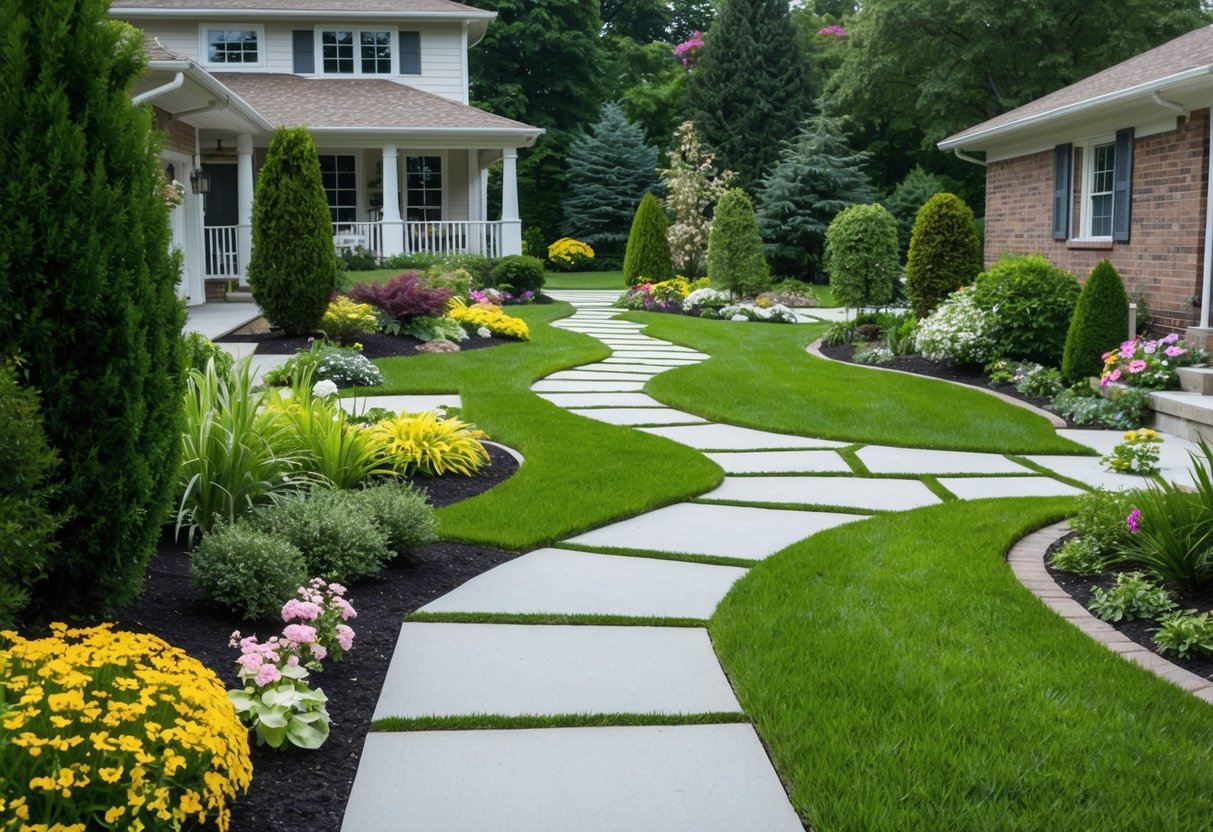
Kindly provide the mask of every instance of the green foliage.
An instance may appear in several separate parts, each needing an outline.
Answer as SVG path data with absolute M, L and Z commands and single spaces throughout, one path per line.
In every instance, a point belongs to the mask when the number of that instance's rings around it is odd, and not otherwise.
M 1050 565 L 1057 570 L 1083 576 L 1089 576 L 1101 573 L 1106 567 L 1107 561 L 1100 553 L 1094 541 L 1084 537 L 1073 537 L 1058 548 L 1050 560 Z
M 1135 504 L 1141 515 L 1139 532 L 1131 536 L 1128 547 L 1113 557 L 1113 562 L 1125 562 L 1139 565 L 1158 579 L 1186 591 L 1198 591 L 1213 583 L 1213 518 L 1200 495 L 1185 492 L 1164 482 L 1135 493 Z
M 320 327 L 326 338 L 338 343 L 347 344 L 354 343 L 359 336 L 375 333 L 378 328 L 378 318 L 374 308 L 370 304 L 358 303 L 345 296 L 340 296 L 329 303 L 320 323 Z
M 1168 593 L 1140 571 L 1117 574 L 1115 586 L 1108 592 L 1099 587 L 1094 588 L 1088 608 L 1101 620 L 1110 622 L 1129 621 L 1140 618 L 1151 619 L 1175 609 L 1176 605 Z
M 908 250 L 913 227 L 918 212 L 931 197 L 947 190 L 943 178 L 926 172 L 920 165 L 915 165 L 905 177 L 892 191 L 883 204 L 897 220 L 899 248 L 900 253 L 904 257 Z
M 892 300 L 894 283 L 899 275 L 896 221 L 886 209 L 879 205 L 853 205 L 840 212 L 831 223 L 826 233 L 825 252 L 825 266 L 830 278 L 830 285 L 836 299 L 846 307 L 883 306 Z
M 428 505 L 425 493 L 415 488 L 412 484 L 388 481 L 356 493 L 357 500 L 369 514 L 375 524 L 385 532 L 388 548 L 394 553 L 409 553 L 435 539 L 436 521 L 433 509 Z
M 377 573 L 393 554 L 387 546 L 387 533 L 374 522 L 369 509 L 354 491 L 320 489 L 267 507 L 252 515 L 249 522 L 256 528 L 280 536 L 302 551 L 308 574 L 344 584 Z
M 1153 636 L 1161 654 L 1175 653 L 1181 658 L 1189 658 L 1196 654 L 1213 655 L 1213 616 L 1208 612 L 1196 614 L 1193 609 L 1182 613 L 1176 612 L 1159 619 L 1161 626 Z
M 297 386 L 306 374 L 313 383 L 326 380 L 331 381 L 341 388 L 382 386 L 383 380 L 381 371 L 357 350 L 334 347 L 317 341 L 307 350 L 300 350 L 280 366 L 265 373 L 263 377 L 266 384 L 272 386 Z
M 281 536 L 260 531 L 241 521 L 230 525 L 221 523 L 203 537 L 190 556 L 190 570 L 193 583 L 206 597 L 247 621 L 272 618 L 308 579 L 307 567 L 302 552 Z
M 260 171 L 253 205 L 252 250 L 247 272 L 254 298 L 271 324 L 292 335 L 308 333 L 318 329 L 336 284 L 336 262 L 330 213 L 313 140 L 306 127 L 278 128 L 275 133 Z
M 916 217 L 911 237 L 906 267 L 906 292 L 915 314 L 920 318 L 926 317 L 946 296 L 973 281 L 982 268 L 982 254 L 971 210 L 956 195 L 943 193 L 934 195 L 922 206 Z
M 762 253 L 762 243 L 750 199 L 742 189 L 734 188 L 726 192 L 719 202 L 709 238 L 707 262 L 709 278 L 717 285 L 743 297 L 755 295 L 770 287 L 770 278 L 767 264 Z
M 995 344 L 995 353 L 1001 356 L 1029 360 L 1053 367 L 1060 365 L 1067 333 L 1080 290 L 1077 278 L 1071 273 L 1055 266 L 1041 255 L 1003 256 L 987 271 L 978 276 L 973 294 L 975 303 L 990 314 L 992 326 L 989 334 Z
M 214 361 L 217 372 L 222 376 L 230 375 L 234 361 L 233 355 L 214 343 L 200 332 L 191 331 L 183 334 L 184 356 L 184 364 L 185 370 L 195 369 L 200 371 L 204 371 L 209 361 Z
M 562 204 L 567 234 L 587 243 L 602 253 L 620 252 L 628 238 L 626 229 L 638 202 L 656 183 L 657 150 L 646 143 L 640 127 L 629 121 L 618 102 L 607 102 L 602 107 L 599 120 L 573 141 L 568 151 L 569 185 Z
M 545 271 L 542 259 L 523 255 L 509 255 L 496 261 L 492 274 L 493 285 L 498 288 L 509 289 L 516 297 L 528 291 L 534 292 L 537 296 L 541 292 L 545 283 Z
M 6 162 L 0 201 L 0 357 L 20 357 L 26 384 L 39 390 L 45 438 L 60 457 L 59 486 L 47 507 L 51 515 L 73 510 L 55 536 L 59 545 L 48 561 L 48 577 L 35 599 L 39 615 L 99 614 L 123 605 L 137 594 L 169 506 L 179 451 L 183 308 L 176 298 L 181 259 L 172 253 L 162 173 L 150 107 L 133 108 L 130 94 L 147 67 L 141 36 L 134 28 L 110 19 L 102 0 L 24 0 L 0 4 L 0 142 Z
M 1057 413 L 1080 425 L 1093 425 L 1120 430 L 1137 429 L 1147 423 L 1152 415 L 1149 398 L 1151 391 L 1144 388 L 1130 388 L 1115 398 L 1106 398 L 1093 394 L 1089 387 L 1084 383 L 1061 391 L 1054 397 L 1051 407 Z
M 630 286 L 646 281 L 659 282 L 673 279 L 674 274 L 668 237 L 668 221 L 656 197 L 651 193 L 646 193 L 640 202 L 632 222 L 623 263 L 624 276 Z
M 1129 300 L 1123 283 L 1117 271 L 1109 261 L 1104 258 L 1094 267 L 1081 290 L 1065 341 L 1061 368 L 1064 376 L 1072 383 L 1091 377 L 1099 376 L 1104 368 L 1102 355 L 1128 338 L 1128 322 Z

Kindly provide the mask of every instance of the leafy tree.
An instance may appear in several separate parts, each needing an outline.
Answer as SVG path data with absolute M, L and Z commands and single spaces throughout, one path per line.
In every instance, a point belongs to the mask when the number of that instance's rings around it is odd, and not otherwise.
M 1065 341 L 1061 368 L 1063 376 L 1073 384 L 1087 377 L 1099 375 L 1103 368 L 1102 355 L 1122 342 L 1128 336 L 1129 300 L 1122 280 L 1112 264 L 1104 258 L 1094 267 L 1081 290 Z
M 830 224 L 825 236 L 825 264 L 834 296 L 846 307 L 883 306 L 892 300 L 900 263 L 897 249 L 896 220 L 882 205 L 852 205 L 839 213 Z
M 973 281 L 982 268 L 982 252 L 971 209 L 953 194 L 943 193 L 931 197 L 919 211 L 912 232 L 906 268 L 906 293 L 916 316 L 923 319 L 949 294 Z
M 785 144 L 777 163 L 763 182 L 758 195 L 758 222 L 765 241 L 776 244 L 776 259 L 791 264 L 795 271 L 815 274 L 821 262 L 825 232 L 832 219 L 847 206 L 872 201 L 876 195 L 863 169 L 868 154 L 849 148 L 841 119 L 819 114 L 812 117 L 797 136 Z
M 249 283 L 255 299 L 270 323 L 290 334 L 305 334 L 318 328 L 335 288 L 337 266 L 332 240 L 331 218 L 314 143 L 306 128 L 278 128 L 275 133 L 261 169 L 253 206 L 252 251 L 248 268 Z
M 646 193 L 640 203 L 632 223 L 623 264 L 624 275 L 629 285 L 634 285 L 646 279 L 656 281 L 668 280 L 674 277 L 670 248 L 667 236 L 668 221 L 657 199 L 650 193 Z
M 710 0 L 670 0 L 671 20 L 667 30 L 667 39 L 672 43 L 678 43 L 687 40 L 696 32 L 704 32 L 708 30 L 716 14 L 715 4 Z
M 662 39 L 672 20 L 673 10 L 662 0 L 602 0 L 599 5 L 604 30 L 610 35 L 624 36 L 642 44 Z
M 769 269 L 762 253 L 762 244 L 751 201 L 744 191 L 737 187 L 727 191 L 720 200 L 709 238 L 708 253 L 708 274 L 712 282 L 739 296 L 753 296 L 770 287 Z
M 674 216 L 668 235 L 674 265 L 679 274 L 692 278 L 703 276 L 706 271 L 706 255 L 712 223 L 710 213 L 727 188 L 734 175 L 731 171 L 716 172 L 712 155 L 704 152 L 699 143 L 693 122 L 682 122 L 676 133 L 672 146 L 667 155 L 669 167 L 659 171 L 667 193 L 665 206 Z
M 641 197 L 656 184 L 656 149 L 646 144 L 641 128 L 627 119 L 619 103 L 609 102 L 603 105 L 599 120 L 573 142 L 568 155 L 570 185 L 563 203 L 567 234 L 590 244 L 600 254 L 618 253 L 629 238 L 626 230 Z
M 139 31 L 108 18 L 106 0 L 11 0 L 0 5 L 0 146 L 7 164 L 0 207 L 0 356 L 19 358 L 23 383 L 40 390 L 43 431 L 62 463 L 47 509 L 54 514 L 71 512 L 57 533 L 45 583 L 38 594 L 39 614 L 94 614 L 116 608 L 136 596 L 173 496 L 180 445 L 183 309 L 176 296 L 181 260 L 169 251 L 170 231 L 151 108 L 132 106 L 130 89 L 147 68 Z
M 680 120 L 688 72 L 667 44 L 659 42 L 641 44 L 628 38 L 606 36 L 604 43 L 609 59 L 605 75 L 609 82 L 607 96 L 621 101 L 627 118 L 638 123 L 644 132 L 646 142 L 664 151 Z
M 903 256 L 908 250 L 912 230 L 918 212 L 931 196 L 946 191 L 946 187 L 941 177 L 928 173 L 920 166 L 916 165 L 893 191 L 884 204 L 897 221 L 899 250 Z
M 689 79 L 686 104 L 688 118 L 694 121 L 703 141 L 714 150 L 722 165 L 738 173 L 738 185 L 752 191 L 779 155 L 781 141 L 794 134 L 808 112 L 811 99 L 806 64 L 789 14 L 787 0 L 726 0 L 704 39 L 706 44 Z

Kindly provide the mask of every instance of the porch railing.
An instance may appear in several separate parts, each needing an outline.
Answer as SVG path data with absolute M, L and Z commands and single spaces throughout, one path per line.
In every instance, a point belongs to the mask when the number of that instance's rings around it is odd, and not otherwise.
M 379 254 L 383 254 L 382 237 L 382 225 L 378 222 L 334 222 L 333 227 L 334 244 L 338 249 L 352 252 L 360 248 Z
M 500 221 L 443 221 L 423 222 L 409 221 L 405 227 L 405 246 L 408 253 L 421 252 L 439 255 L 471 253 L 496 258 L 502 255 L 502 238 Z
M 223 278 L 234 279 L 239 277 L 241 273 L 238 251 L 238 226 L 206 226 L 204 230 L 205 248 L 205 279 Z

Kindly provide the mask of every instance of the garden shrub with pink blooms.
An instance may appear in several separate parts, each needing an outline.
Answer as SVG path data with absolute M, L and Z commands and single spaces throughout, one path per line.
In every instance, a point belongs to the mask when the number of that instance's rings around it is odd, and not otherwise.
M 1105 366 L 1100 379 L 1101 388 L 1114 384 L 1155 389 L 1178 389 L 1178 368 L 1193 365 L 1205 359 L 1204 353 L 1194 349 L 1177 334 L 1173 333 L 1156 340 L 1139 337 L 1123 342 L 1119 348 L 1104 355 Z

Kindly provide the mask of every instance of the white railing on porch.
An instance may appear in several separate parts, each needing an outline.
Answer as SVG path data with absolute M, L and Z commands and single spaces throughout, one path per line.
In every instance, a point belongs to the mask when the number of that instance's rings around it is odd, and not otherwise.
M 422 222 L 411 221 L 406 223 L 405 230 L 406 235 L 405 246 L 408 253 L 422 252 L 439 255 L 471 253 L 494 258 L 502 256 L 502 242 L 501 223 L 496 221 L 444 221 Z
M 378 222 L 334 222 L 333 227 L 334 244 L 340 250 L 353 252 L 360 248 L 383 255 L 382 238 L 382 225 Z
M 205 239 L 205 279 L 223 278 L 238 279 L 241 273 L 238 251 L 238 226 L 208 226 L 204 228 Z

